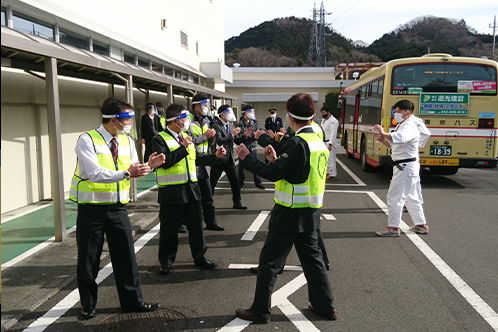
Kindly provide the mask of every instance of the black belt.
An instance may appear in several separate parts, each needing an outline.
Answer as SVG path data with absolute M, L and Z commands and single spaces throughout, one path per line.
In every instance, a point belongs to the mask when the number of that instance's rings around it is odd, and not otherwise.
M 409 162 L 413 162 L 417 160 L 418 159 L 414 157 L 414 158 L 405 159 L 401 160 L 393 161 L 393 165 L 397 167 L 398 169 L 402 171 L 404 168 L 401 166 L 399 165 L 401 164 Z

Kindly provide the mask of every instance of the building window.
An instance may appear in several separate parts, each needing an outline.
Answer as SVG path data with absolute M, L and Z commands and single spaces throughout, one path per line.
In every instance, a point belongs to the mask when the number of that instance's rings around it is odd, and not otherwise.
M 109 49 L 109 45 L 103 43 L 98 41 L 93 40 L 92 47 L 93 45 L 93 52 L 103 55 L 109 56 L 110 54 Z
M 195 84 L 199 84 L 199 78 L 196 76 L 194 76 L 193 79 L 193 83 Z
M 136 65 L 135 64 L 135 55 L 125 51 L 123 53 L 123 60 L 128 63 Z
M 7 26 L 6 15 L 6 7 L 2 6 L 1 7 L 1 25 L 3 26 Z
M 188 81 L 188 75 L 187 74 L 182 72 L 181 79 L 187 81 Z
M 197 41 L 196 44 L 196 55 L 199 55 L 199 45 Z
M 54 29 L 53 25 L 47 23 L 37 19 L 28 16 L 14 11 L 13 14 L 13 28 L 18 31 L 25 33 L 34 35 L 42 37 L 54 41 Z M 2 8 L 2 25 L 4 25 L 4 12 Z
M 181 43 L 181 45 L 187 48 L 188 48 L 188 35 L 182 31 L 180 31 Z
M 176 72 L 175 70 L 175 77 L 181 79 L 182 77 L 182 73 L 181 72 L 177 70 Z
M 174 72 L 172 68 L 165 66 L 164 69 L 164 74 L 171 76 L 173 76 Z
M 138 57 L 138 66 L 146 68 L 150 69 L 149 65 L 149 61 L 146 59 Z
M 154 62 L 152 62 L 152 70 L 157 72 L 162 73 L 162 65 Z
M 83 49 L 89 50 L 89 37 L 84 36 L 70 31 L 62 28 L 59 28 L 59 38 L 60 42 L 74 46 L 78 48 Z

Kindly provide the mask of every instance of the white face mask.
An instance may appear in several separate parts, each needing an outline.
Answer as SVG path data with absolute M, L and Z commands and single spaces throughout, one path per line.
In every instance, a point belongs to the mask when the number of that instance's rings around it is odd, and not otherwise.
M 395 121 L 399 124 L 400 123 L 404 121 L 403 114 L 399 113 L 395 113 L 394 116 Z
M 271 114 L 271 116 L 274 120 L 276 118 L 276 114 Z
M 118 129 L 118 128 L 114 126 L 118 131 L 119 132 L 120 132 L 125 135 L 127 135 L 131 132 L 132 128 L 132 125 L 124 125 L 120 122 L 117 120 L 118 123 L 122 126 L 123 126 L 123 129 Z
M 206 105 L 205 105 L 201 107 L 202 111 L 201 111 L 203 116 L 207 116 L 209 113 L 210 108 Z
M 255 120 L 255 117 L 254 112 L 246 112 L 247 117 L 250 119 Z
M 190 119 L 186 119 L 188 120 L 184 122 L 183 121 L 179 121 L 182 122 L 182 127 L 179 127 L 183 133 L 184 132 L 185 132 L 189 130 L 191 125 L 191 123 Z
M 225 113 L 225 116 L 226 122 L 231 122 L 236 121 L 236 119 L 234 113 L 232 111 L 228 111 L 230 112 Z

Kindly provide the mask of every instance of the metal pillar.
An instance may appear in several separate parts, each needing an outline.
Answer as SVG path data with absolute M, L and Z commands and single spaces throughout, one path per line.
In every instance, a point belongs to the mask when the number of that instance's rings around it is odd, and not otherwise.
M 171 84 L 167 86 L 167 103 L 166 108 L 170 105 L 174 103 L 173 87 Z
M 54 227 L 55 231 L 55 241 L 60 242 L 64 241 L 66 237 L 66 223 L 65 210 L 64 185 L 61 139 L 59 99 L 57 67 L 57 60 L 54 58 L 45 58 L 44 62 L 46 78 L 47 110 L 50 160 L 51 184 L 53 203 Z
M 133 79 L 132 75 L 128 75 L 128 78 L 125 84 L 126 84 L 126 97 L 127 101 L 129 104 L 133 105 Z M 130 182 L 130 200 L 132 201 L 136 201 L 137 199 L 137 190 L 136 179 L 132 179 Z M 138 139 L 135 141 L 135 145 L 141 144 L 141 140 Z M 137 130 L 137 128 L 134 129 Z

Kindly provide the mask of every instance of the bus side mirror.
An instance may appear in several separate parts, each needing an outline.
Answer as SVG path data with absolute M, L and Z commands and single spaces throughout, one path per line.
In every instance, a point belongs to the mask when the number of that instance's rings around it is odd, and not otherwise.
M 337 108 L 342 109 L 343 101 L 344 100 L 338 100 Z

